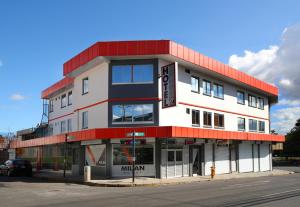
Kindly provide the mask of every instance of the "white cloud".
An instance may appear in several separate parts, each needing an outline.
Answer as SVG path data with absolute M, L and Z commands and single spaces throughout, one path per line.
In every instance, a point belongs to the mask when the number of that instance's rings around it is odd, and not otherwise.
M 296 106 L 294 107 L 289 107 L 276 110 L 271 116 L 274 121 L 273 120 L 272 126 L 277 132 L 281 133 L 285 133 L 289 131 L 290 131 L 290 129 L 294 127 L 295 124 L 297 119 L 299 119 L 300 115 L 300 106 Z
M 20 101 L 25 99 L 25 96 L 22 95 L 17 93 L 16 94 L 12 94 L 10 97 L 10 99 L 16 101 Z
M 245 72 L 258 78 L 276 85 L 279 87 L 280 95 L 279 105 L 286 106 L 294 106 L 288 108 L 276 110 L 274 114 L 283 113 L 288 119 L 280 119 L 283 117 L 273 117 L 276 119 L 273 125 L 281 129 L 277 131 L 285 132 L 289 131 L 296 121 L 300 116 L 299 108 L 295 107 L 299 105 L 300 101 L 300 95 L 299 91 L 300 81 L 300 38 L 300 24 L 293 25 L 295 26 L 288 27 L 283 30 L 281 43 L 276 46 L 270 46 L 267 48 L 256 52 L 245 50 L 243 55 L 240 56 L 235 54 L 229 57 L 229 65 Z

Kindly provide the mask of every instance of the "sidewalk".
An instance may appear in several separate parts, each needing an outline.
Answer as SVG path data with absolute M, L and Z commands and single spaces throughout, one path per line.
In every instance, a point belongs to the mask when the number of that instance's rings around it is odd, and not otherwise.
M 89 182 L 84 182 L 82 175 L 77 177 L 72 176 L 70 172 L 66 173 L 66 178 L 63 178 L 63 171 L 46 171 L 44 170 L 38 173 L 34 173 L 34 177 L 51 181 L 71 183 L 84 184 L 92 186 L 113 187 L 120 187 L 143 186 L 155 186 L 164 185 L 193 183 L 198 182 L 220 180 L 225 180 L 232 179 L 257 177 L 268 176 L 272 176 L 287 175 L 295 172 L 283 170 L 275 169 L 273 171 L 250 173 L 237 173 L 229 174 L 217 175 L 212 179 L 208 176 L 185 177 L 165 179 L 160 179 L 144 177 L 136 177 L 134 185 L 131 178 L 126 178 L 99 180 L 92 180 Z

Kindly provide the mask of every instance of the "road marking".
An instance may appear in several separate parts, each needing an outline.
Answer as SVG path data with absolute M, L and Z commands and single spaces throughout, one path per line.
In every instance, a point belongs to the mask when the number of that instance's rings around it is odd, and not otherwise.
M 291 192 L 300 191 L 300 189 L 295 189 L 293 190 L 280 192 L 266 195 L 260 197 L 268 197 L 281 194 L 287 193 Z

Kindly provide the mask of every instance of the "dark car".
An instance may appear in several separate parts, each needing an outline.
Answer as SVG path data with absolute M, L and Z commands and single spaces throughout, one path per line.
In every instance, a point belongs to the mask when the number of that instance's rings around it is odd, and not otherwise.
M 7 160 L 4 164 L 0 165 L 0 174 L 10 176 L 18 176 L 16 175 L 25 176 L 32 176 L 32 166 L 30 162 L 31 161 L 20 159 L 17 159 L 13 160 Z

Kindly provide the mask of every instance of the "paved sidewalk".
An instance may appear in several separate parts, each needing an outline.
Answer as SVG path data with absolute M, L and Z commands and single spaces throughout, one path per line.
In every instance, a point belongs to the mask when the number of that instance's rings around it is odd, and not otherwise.
M 257 177 L 268 176 L 272 176 L 287 175 L 295 172 L 285 170 L 275 169 L 272 171 L 252 173 L 238 173 L 217 175 L 212 179 L 208 176 L 185 177 L 165 179 L 160 179 L 144 177 L 136 177 L 134 185 L 131 178 L 126 178 L 98 180 L 92 180 L 89 182 L 84 182 L 82 175 L 77 177 L 72 176 L 70 172 L 66 173 L 66 178 L 63 178 L 63 171 L 42 171 L 39 173 L 37 173 L 33 176 L 42 179 L 46 179 L 50 181 L 63 182 L 71 183 L 84 184 L 93 186 L 114 187 L 120 187 L 143 186 L 152 186 L 177 184 L 181 184 L 198 182 L 218 180 L 223 180 L 243 178 Z

